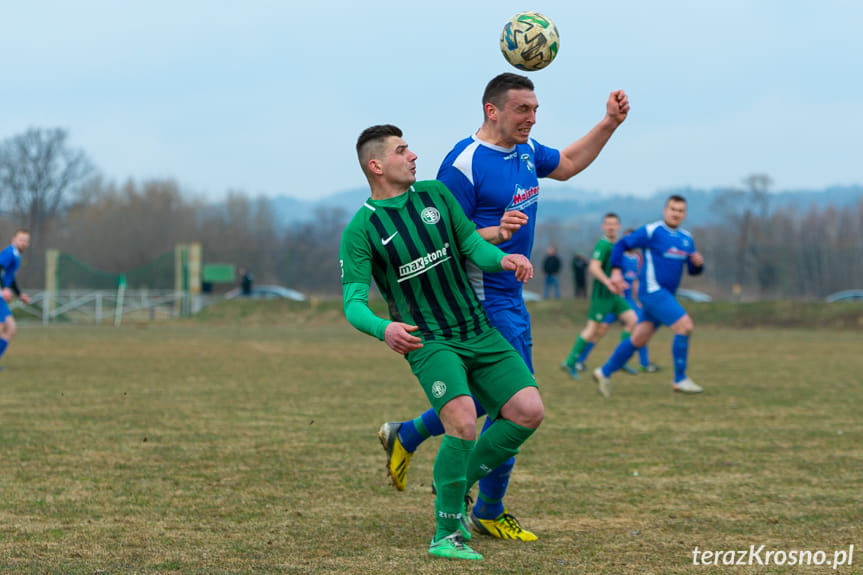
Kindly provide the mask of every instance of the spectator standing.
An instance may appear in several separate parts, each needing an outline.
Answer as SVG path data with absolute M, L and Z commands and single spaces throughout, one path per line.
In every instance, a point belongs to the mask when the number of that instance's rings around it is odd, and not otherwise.
M 589 262 L 583 253 L 579 252 L 573 257 L 572 264 L 574 279 L 575 298 L 587 298 L 586 285 L 586 273 Z
M 241 278 L 240 284 L 242 296 L 250 296 L 252 292 L 253 276 L 248 270 L 244 268 L 240 268 L 239 271 Z
M 553 288 L 555 299 L 560 299 L 560 291 L 558 275 L 561 267 L 561 261 L 554 246 L 549 246 L 547 250 L 547 254 L 543 262 L 543 270 L 545 274 L 544 293 L 544 299 L 549 299 L 549 293 Z

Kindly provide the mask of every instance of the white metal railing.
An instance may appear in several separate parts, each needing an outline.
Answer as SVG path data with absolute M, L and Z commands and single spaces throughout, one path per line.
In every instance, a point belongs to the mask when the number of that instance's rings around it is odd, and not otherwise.
M 119 325 L 124 317 L 138 321 L 164 319 L 189 315 L 192 302 L 187 292 L 171 290 L 124 290 L 58 290 L 52 293 L 44 291 L 30 293 L 30 304 L 25 304 L 17 299 L 10 306 L 13 310 L 17 309 L 47 324 L 54 322 L 91 323 L 101 324 L 107 319 L 112 319 L 115 325 Z

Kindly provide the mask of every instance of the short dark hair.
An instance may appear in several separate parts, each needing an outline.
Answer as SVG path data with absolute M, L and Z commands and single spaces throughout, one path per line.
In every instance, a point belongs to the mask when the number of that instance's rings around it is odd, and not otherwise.
M 505 101 L 505 96 L 510 89 L 534 91 L 534 83 L 527 77 L 522 75 L 511 73 L 502 73 L 490 80 L 486 87 L 483 97 L 483 108 L 486 103 L 491 103 L 496 107 L 501 108 Z
M 395 136 L 400 137 L 404 134 L 397 126 L 389 124 L 385 124 L 381 125 L 377 125 L 366 128 L 360 135 L 356 143 L 356 147 L 358 155 L 365 144 L 375 140 L 382 140 L 388 137 Z
M 604 215 L 603 220 L 609 218 L 614 218 L 618 220 L 619 222 L 620 218 L 617 213 L 613 212 L 609 212 Z
M 673 195 L 669 196 L 666 202 L 666 205 L 672 201 L 686 203 L 686 199 L 682 196 L 677 194 L 671 194 Z
M 380 152 L 383 142 L 390 137 L 401 137 L 403 133 L 397 126 L 388 124 L 376 125 L 365 129 L 358 138 L 356 145 L 357 156 L 363 171 L 368 176 L 369 174 L 367 165 L 372 156 Z

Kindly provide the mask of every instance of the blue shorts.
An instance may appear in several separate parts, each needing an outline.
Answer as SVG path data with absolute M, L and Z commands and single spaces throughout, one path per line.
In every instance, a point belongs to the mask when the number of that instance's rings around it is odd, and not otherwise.
M 531 373 L 535 373 L 532 361 L 532 338 L 530 324 L 530 315 L 523 301 L 505 300 L 497 300 L 493 301 L 486 299 L 483 303 L 489 321 L 515 349 L 522 358 Z
M 0 296 L 0 323 L 4 322 L 8 317 L 12 315 L 12 313 L 6 301 Z
M 630 296 L 630 297 L 626 298 L 631 307 L 636 313 L 639 322 L 644 321 L 643 316 L 644 318 L 644 312 L 641 305 L 636 302 L 634 298 Z
M 641 299 L 643 318 L 639 321 L 649 321 L 657 326 L 661 325 L 670 326 L 686 315 L 686 312 L 675 296 L 666 290 L 662 289 L 656 292 L 642 296 Z

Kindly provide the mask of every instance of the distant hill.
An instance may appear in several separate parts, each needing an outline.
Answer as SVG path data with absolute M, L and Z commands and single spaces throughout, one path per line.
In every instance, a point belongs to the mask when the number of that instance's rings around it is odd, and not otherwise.
M 618 212 L 624 227 L 636 227 L 659 218 L 664 200 L 673 193 L 687 197 L 688 209 L 686 227 L 695 228 L 715 221 L 714 200 L 726 191 L 722 189 L 702 190 L 688 188 L 665 190 L 646 197 L 601 194 L 573 188 L 558 187 L 543 193 L 538 216 L 540 223 L 558 222 L 562 224 L 578 224 L 589 223 L 597 225 L 602 215 L 610 211 Z M 368 188 L 357 188 L 312 201 L 301 200 L 286 196 L 280 196 L 270 199 L 271 208 L 279 223 L 286 226 L 299 222 L 316 220 L 318 210 L 343 210 L 346 219 L 352 216 L 368 197 Z M 845 209 L 856 205 L 863 197 L 863 186 L 834 186 L 821 190 L 789 190 L 770 192 L 769 211 L 784 208 L 804 213 L 812 207 L 823 209 L 830 207 Z

